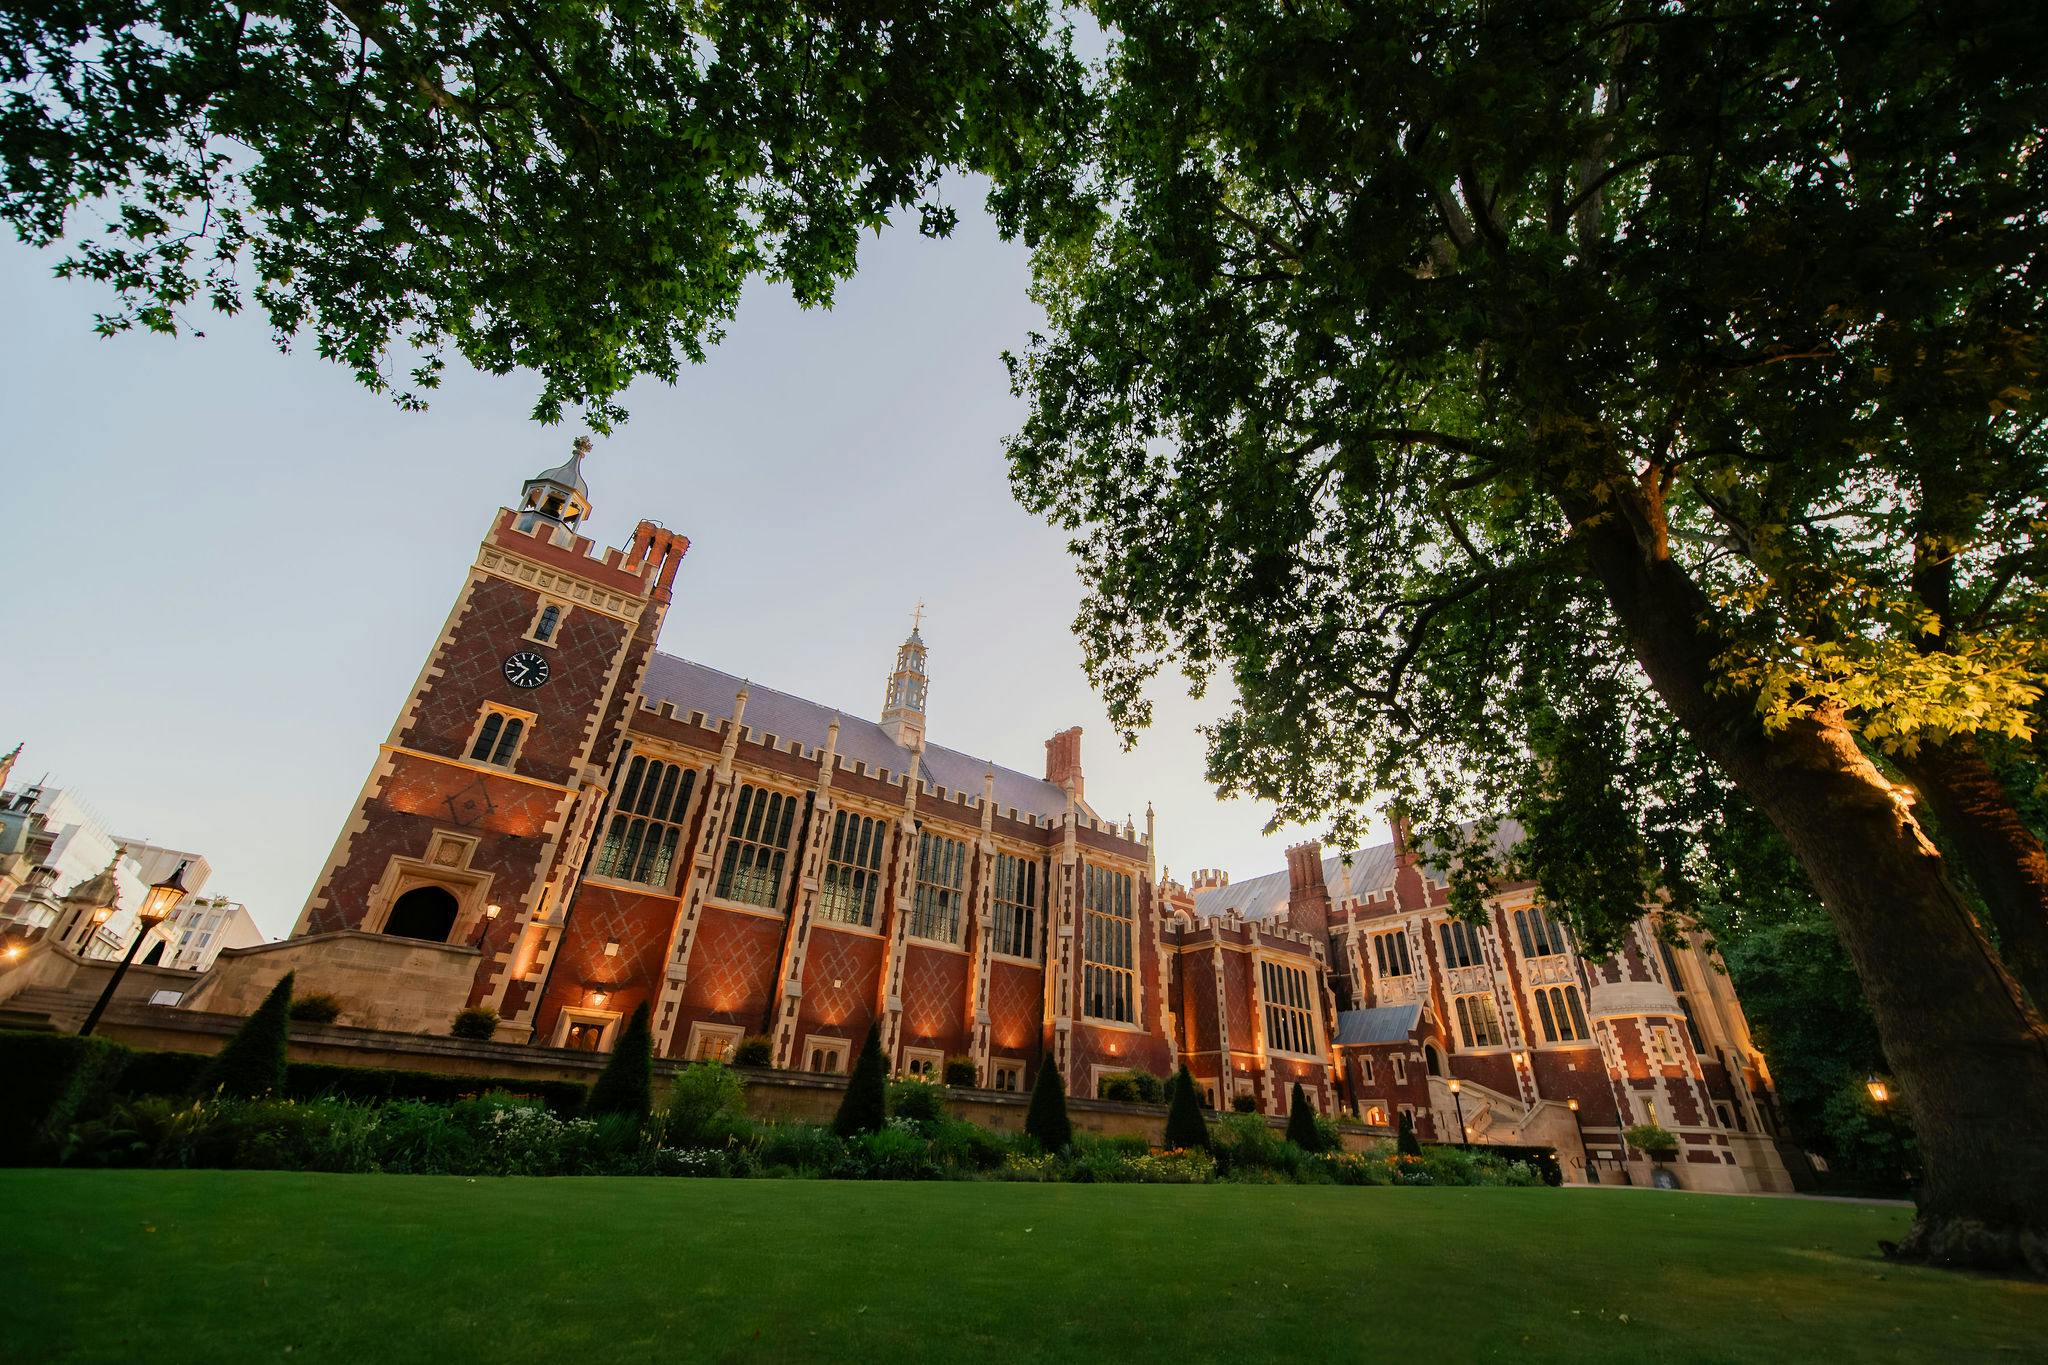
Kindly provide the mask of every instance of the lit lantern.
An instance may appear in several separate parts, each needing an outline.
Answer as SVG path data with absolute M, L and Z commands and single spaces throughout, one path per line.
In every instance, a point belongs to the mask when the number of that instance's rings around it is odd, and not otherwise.
M 1888 1084 L 1874 1074 L 1868 1079 L 1866 1087 L 1872 1101 L 1878 1104 L 1888 1103 L 1890 1096 Z

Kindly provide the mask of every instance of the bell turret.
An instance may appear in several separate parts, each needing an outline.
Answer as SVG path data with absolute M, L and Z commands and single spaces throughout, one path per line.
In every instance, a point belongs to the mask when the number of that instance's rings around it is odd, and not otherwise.
M 580 437 L 573 443 L 571 457 L 562 464 L 539 474 L 523 483 L 521 506 L 516 525 L 520 531 L 530 533 L 544 527 L 554 531 L 559 542 L 573 539 L 582 521 L 591 511 L 588 488 L 581 465 L 593 445 L 588 437 Z
M 926 670 L 926 647 L 919 632 L 924 604 L 920 603 L 914 616 L 913 630 L 899 648 L 895 670 L 890 677 L 880 724 L 893 741 L 906 748 L 917 748 L 922 742 L 925 729 L 925 708 L 928 686 Z

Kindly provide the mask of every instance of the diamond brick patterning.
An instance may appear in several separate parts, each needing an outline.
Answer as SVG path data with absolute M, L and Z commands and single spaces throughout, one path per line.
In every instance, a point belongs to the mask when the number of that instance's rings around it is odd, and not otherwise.
M 659 980 L 669 932 L 675 913 L 673 900 L 608 887 L 587 885 L 580 889 L 548 986 L 548 996 L 536 1020 L 539 1036 L 551 1036 L 554 1016 L 562 1006 L 580 1006 L 592 990 L 604 990 L 610 997 L 605 1008 L 627 1013 L 648 995 L 648 983 Z M 609 955 L 604 949 L 616 941 L 618 953 Z
M 907 1046 L 938 1047 L 950 1055 L 965 1054 L 968 1045 L 965 1016 L 968 959 L 965 954 L 930 948 L 913 943 L 907 947 L 904 976 L 904 1012 L 903 1041 Z
M 805 963 L 803 1000 L 800 1026 L 804 1033 L 817 1031 L 850 1038 L 857 1045 L 862 1042 L 875 1014 L 886 943 L 879 938 L 814 927 Z
M 783 922 L 707 907 L 700 918 L 682 1010 L 692 1020 L 711 1018 L 758 1027 L 770 1004 L 781 951 Z
M 474 584 L 466 611 L 436 661 L 440 676 L 429 679 L 403 744 L 442 756 L 459 757 L 475 727 L 480 703 L 491 700 L 540 714 L 520 753 L 519 771 L 546 781 L 567 782 L 584 742 L 587 718 L 605 688 L 615 655 L 627 643 L 628 625 L 587 609 L 571 609 L 547 655 L 551 673 L 546 687 L 522 691 L 505 682 L 501 669 L 507 653 L 533 646 L 523 638 L 538 608 L 539 598 L 532 590 L 486 576 Z
M 991 964 L 989 1000 L 991 1046 L 1003 1055 L 1035 1060 L 1040 1049 L 1044 985 L 1041 971 L 1011 963 L 996 962 Z

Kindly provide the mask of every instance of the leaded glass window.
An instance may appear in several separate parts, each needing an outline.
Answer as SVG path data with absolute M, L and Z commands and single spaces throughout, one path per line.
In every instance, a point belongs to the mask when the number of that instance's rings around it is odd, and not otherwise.
M 720 898 L 770 908 L 780 908 L 790 837 L 796 815 L 797 799 L 781 792 L 745 785 L 740 787 L 715 894 Z
M 999 853 L 995 859 L 994 874 L 991 947 L 993 951 L 1023 958 L 1037 958 L 1036 923 L 1040 866 L 1036 860 Z
M 965 842 L 922 831 L 919 836 L 918 859 L 909 932 L 912 936 L 958 944 L 960 935 L 961 908 L 963 903 L 967 846 Z
M 668 886 L 696 775 L 695 770 L 677 764 L 635 755 L 627 767 L 625 779 L 613 801 L 612 812 L 592 870 L 594 875 L 659 887 Z
M 1266 1045 L 1268 1050 L 1310 1055 L 1315 1054 L 1315 1034 L 1307 973 L 1299 968 L 1261 960 L 1261 985 L 1266 1027 Z
M 835 812 L 820 891 L 819 914 L 825 920 L 872 928 L 888 830 L 884 820 L 842 810 Z
M 1083 938 L 1084 959 L 1083 1002 L 1085 1016 L 1125 1023 L 1136 1022 L 1136 976 L 1134 966 L 1134 913 L 1133 880 L 1131 875 L 1092 865 L 1083 866 L 1084 913 Z

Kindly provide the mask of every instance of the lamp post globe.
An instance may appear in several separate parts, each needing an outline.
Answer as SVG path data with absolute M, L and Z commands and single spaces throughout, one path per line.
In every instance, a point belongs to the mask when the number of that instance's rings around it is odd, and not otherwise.
M 148 933 L 169 918 L 187 893 L 183 878 L 187 862 L 181 861 L 169 876 L 149 888 L 136 912 L 137 927 L 125 954 L 81 1028 L 79 1036 L 91 1035 Z

